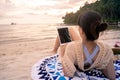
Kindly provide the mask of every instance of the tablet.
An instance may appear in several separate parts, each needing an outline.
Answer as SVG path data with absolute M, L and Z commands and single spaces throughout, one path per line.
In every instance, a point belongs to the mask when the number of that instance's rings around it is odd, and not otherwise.
M 70 34 L 69 33 L 68 27 L 60 27 L 58 28 L 57 29 L 58 33 L 60 42 L 62 44 L 67 43 L 72 41 L 71 38 Z

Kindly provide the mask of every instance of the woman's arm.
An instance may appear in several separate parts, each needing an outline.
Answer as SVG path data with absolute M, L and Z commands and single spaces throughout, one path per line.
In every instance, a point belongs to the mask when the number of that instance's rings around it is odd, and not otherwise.
M 106 77 L 110 79 L 111 80 L 115 80 L 116 79 L 114 66 L 113 64 L 113 60 L 110 60 L 110 61 L 107 67 L 104 69 L 102 71 Z
M 57 35 L 55 42 L 52 52 L 53 53 L 57 53 L 58 47 L 59 49 L 60 44 L 58 36 Z
M 65 45 L 61 46 L 60 48 L 64 47 L 62 48 L 66 50 L 65 51 L 63 55 L 61 57 L 62 64 L 64 75 L 69 77 L 73 77 L 74 73 L 75 73 L 76 69 L 74 65 L 75 59 L 76 59 L 75 55 L 75 51 L 74 47 L 72 43 L 68 44 L 67 46 Z M 65 46 L 66 48 L 67 49 L 64 48 Z M 64 50 L 63 49 L 63 51 L 64 51 Z

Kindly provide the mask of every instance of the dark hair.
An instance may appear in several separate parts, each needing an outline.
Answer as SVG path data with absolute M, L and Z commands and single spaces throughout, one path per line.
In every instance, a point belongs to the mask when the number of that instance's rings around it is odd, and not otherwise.
M 79 16 L 78 20 L 78 24 L 83 30 L 84 31 L 87 38 L 87 40 L 93 41 L 97 39 L 98 39 L 99 35 L 99 33 L 107 29 L 107 24 L 105 23 L 101 23 L 101 16 L 98 12 L 92 11 L 88 11 L 86 12 L 85 12 Z

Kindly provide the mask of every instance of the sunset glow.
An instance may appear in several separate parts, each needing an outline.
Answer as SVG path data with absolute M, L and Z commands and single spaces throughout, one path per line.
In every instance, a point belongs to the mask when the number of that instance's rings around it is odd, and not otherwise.
M 62 18 L 60 18 L 66 14 L 66 12 L 73 12 L 77 11 L 80 7 L 81 6 L 83 6 L 87 0 L 0 0 L 0 24 L 8 24 L 12 21 L 17 23 L 20 24 L 33 24 L 48 23 L 46 22 L 53 23 L 60 23 L 62 22 Z M 89 0 L 89 3 L 97 1 L 95 0 Z M 45 22 L 42 21 L 45 20 Z

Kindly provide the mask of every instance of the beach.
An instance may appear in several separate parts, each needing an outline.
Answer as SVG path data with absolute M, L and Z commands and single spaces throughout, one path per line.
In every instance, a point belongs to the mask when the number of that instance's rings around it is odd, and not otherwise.
M 52 39 L 50 40 L 35 41 L 31 42 L 23 42 L 8 44 L 4 45 L 0 45 L 0 80 L 31 80 L 31 69 L 33 65 L 41 59 L 47 56 L 53 55 L 50 53 L 51 49 L 52 51 L 51 46 L 53 46 L 54 39 Z
M 51 51 L 54 45 L 55 39 L 57 34 L 56 29 L 57 26 L 47 26 L 35 25 L 30 26 L 26 25 L 17 25 L 15 26 L 4 26 L 6 27 L 0 26 L 0 33 L 0 80 L 32 80 L 31 77 L 31 70 L 33 65 L 40 60 L 47 56 L 49 56 L 54 55 L 49 51 Z M 120 36 L 119 38 L 120 32 L 120 31 L 109 31 L 105 32 L 105 35 L 101 36 L 100 40 L 102 40 L 106 43 L 110 43 L 108 44 L 112 47 L 116 41 L 120 41 Z M 117 32 L 117 36 L 116 34 Z
M 46 28 L 46 26 L 42 25 L 11 25 L 3 25 L 1 26 L 0 27 L 0 80 L 31 80 L 31 70 L 33 65 L 41 59 L 47 56 L 53 55 L 49 52 L 51 51 L 54 44 L 55 39 L 56 35 L 56 33 L 54 29 L 56 29 L 53 25 L 52 28 Z

